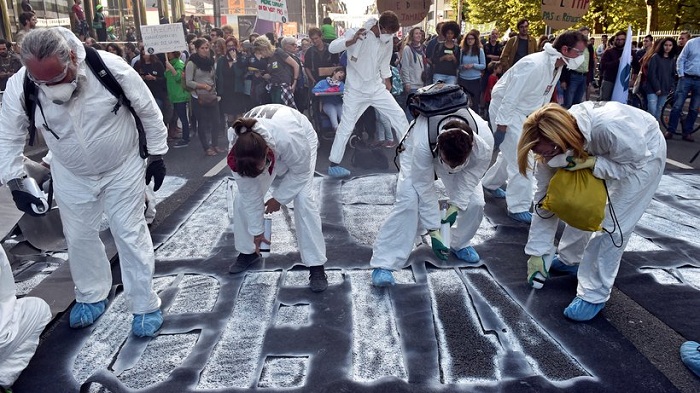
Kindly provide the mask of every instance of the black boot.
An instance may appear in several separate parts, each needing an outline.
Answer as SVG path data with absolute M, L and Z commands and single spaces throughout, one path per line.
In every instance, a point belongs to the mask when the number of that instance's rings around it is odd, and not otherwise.
M 309 268 L 310 272 L 309 281 L 310 279 L 310 287 L 313 292 L 322 292 L 326 290 L 328 286 L 327 276 L 323 265 L 319 266 L 313 266 Z

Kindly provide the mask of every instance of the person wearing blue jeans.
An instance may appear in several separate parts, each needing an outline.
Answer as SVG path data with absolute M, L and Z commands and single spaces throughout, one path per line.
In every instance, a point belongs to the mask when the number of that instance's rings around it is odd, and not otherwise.
M 581 103 L 585 93 L 587 86 L 587 73 L 582 73 L 575 71 L 570 71 L 569 80 L 565 92 L 564 99 L 564 107 L 568 109 L 575 104 Z
M 677 44 L 673 38 L 667 37 L 662 40 L 657 46 L 657 50 L 649 59 L 646 63 L 647 67 L 645 88 L 647 93 L 647 111 L 651 114 L 658 120 L 662 113 L 663 106 L 668 95 L 673 92 L 676 83 L 675 79 L 676 59 L 678 52 Z
M 589 73 L 592 77 L 591 71 L 595 62 L 593 54 L 594 50 L 592 45 L 588 44 L 582 54 L 584 61 L 576 68 L 572 70 L 565 68 L 562 72 L 561 79 L 561 83 L 564 89 L 564 107 L 568 109 L 573 105 L 581 103 L 584 99 L 588 86 L 588 81 Z M 588 39 L 590 31 L 589 27 L 583 27 L 578 30 Z
M 182 125 L 182 140 L 175 143 L 174 147 L 183 147 L 188 145 L 190 140 L 189 129 L 188 111 L 187 102 L 179 102 L 177 103 L 173 103 L 174 110 Z
M 668 128 L 665 134 L 666 139 L 671 139 L 678 125 L 680 118 L 680 114 L 688 94 L 691 93 L 691 99 L 688 114 L 682 127 L 682 139 L 688 141 L 694 141 L 691 132 L 698 115 L 698 108 L 700 105 L 700 39 L 694 38 L 687 42 L 678 58 L 676 63 L 677 69 L 677 73 L 679 78 L 675 94 L 675 101 L 669 117 Z

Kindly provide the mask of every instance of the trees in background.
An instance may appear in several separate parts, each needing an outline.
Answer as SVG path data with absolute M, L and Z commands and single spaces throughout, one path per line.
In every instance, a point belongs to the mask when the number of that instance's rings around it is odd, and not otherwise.
M 700 1 L 696 0 L 591 0 L 588 13 L 583 17 L 582 21 L 573 27 L 589 26 L 597 33 L 610 33 L 619 30 L 626 30 L 628 25 L 632 25 L 633 31 L 660 30 L 700 30 Z M 510 27 L 514 29 L 517 20 L 524 17 L 530 19 L 530 29 L 533 34 L 544 31 L 545 24 L 541 19 L 541 0 L 461 0 L 464 18 L 471 23 L 484 23 L 496 21 L 497 26 L 502 33 Z M 452 6 L 455 11 L 458 0 L 452 0 Z

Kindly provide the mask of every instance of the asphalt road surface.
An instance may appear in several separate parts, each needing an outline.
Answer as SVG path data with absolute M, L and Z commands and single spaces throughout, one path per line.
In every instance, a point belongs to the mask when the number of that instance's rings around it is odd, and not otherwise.
M 576 277 L 560 276 L 550 278 L 539 292 L 527 286 L 524 246 L 529 228 L 506 217 L 504 201 L 487 197 L 485 218 L 473 243 L 483 259 L 477 264 L 435 260 L 428 245 L 417 246 L 406 268 L 396 274 L 398 285 L 385 290 L 371 287 L 369 261 L 373 239 L 392 205 L 396 171 L 391 148 L 378 151 L 386 157 L 387 168 L 355 168 L 349 164 L 355 151 L 347 149 L 344 164 L 354 171 L 351 178 L 341 181 L 325 177 L 330 141 L 321 141 L 316 183 L 327 247 L 329 290 L 316 295 L 308 289 L 308 272 L 301 263 L 295 241 L 291 206 L 274 215 L 272 255 L 242 275 L 228 275 L 228 266 L 236 257 L 227 205 L 237 188 L 228 182 L 224 155 L 206 157 L 195 137 L 188 148 L 171 149 L 166 158 L 168 172 L 152 231 L 157 256 L 154 284 L 162 298 L 165 323 L 157 339 L 137 339 L 129 335 L 131 317 L 127 312 L 117 266 L 108 311 L 92 328 L 70 330 L 65 311 L 73 300 L 65 253 L 33 255 L 16 238 L 14 266 L 25 271 L 18 279 L 22 294 L 44 297 L 53 304 L 55 318 L 44 333 L 36 355 L 14 387 L 15 392 L 74 392 L 78 391 L 147 392 L 254 391 L 315 392 L 591 391 L 700 392 L 700 380 L 684 367 L 677 354 L 681 342 L 700 339 L 700 271 L 699 248 L 700 162 L 690 163 L 700 144 L 676 140 L 669 141 L 667 172 L 655 198 L 639 224 L 623 258 L 613 295 L 600 315 L 586 323 L 570 322 L 561 313 L 575 295 Z

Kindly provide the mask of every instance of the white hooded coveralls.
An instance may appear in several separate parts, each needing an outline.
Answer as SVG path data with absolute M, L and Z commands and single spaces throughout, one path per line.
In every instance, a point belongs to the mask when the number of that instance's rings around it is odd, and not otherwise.
M 306 266 L 320 266 L 326 262 L 326 249 L 323 236 L 319 209 L 313 193 L 313 180 L 317 155 L 318 140 L 316 133 L 308 119 L 296 110 L 283 105 L 269 104 L 254 108 L 242 117 L 258 119 L 252 131 L 260 134 L 274 154 L 275 159 L 271 174 L 268 168 L 255 178 L 240 176 L 237 172 L 232 172 L 239 189 L 234 201 L 234 241 L 236 249 L 241 253 L 250 254 L 255 252 L 253 237 L 264 232 L 264 198 L 276 177 L 282 177 L 272 190 L 272 197 L 282 205 L 286 205 L 293 201 L 294 222 L 298 245 L 302 261 Z M 238 137 L 233 128 L 229 128 L 228 136 L 232 148 Z
M 38 96 L 44 111 L 36 110 L 35 124 L 41 132 L 52 155 L 51 167 L 56 201 L 59 207 L 68 246 L 71 274 L 74 282 L 77 302 L 92 303 L 106 299 L 112 286 L 111 267 L 99 235 L 100 223 L 104 213 L 107 217 L 118 251 L 124 289 L 130 312 L 134 314 L 151 313 L 159 308 L 160 300 L 152 288 L 154 265 L 153 245 L 144 216 L 145 174 L 145 161 L 139 155 L 137 130 L 134 119 L 129 110 L 122 105 L 116 114 L 112 112 L 117 100 L 101 83 L 85 63 L 85 49 L 73 33 L 58 27 L 78 57 L 78 88 L 69 102 L 63 105 L 53 104 L 38 88 Z M 22 153 L 26 138 L 28 121 L 24 107 L 23 80 L 27 69 L 23 68 L 8 81 L 0 114 L 0 180 L 4 182 L 24 176 Z M 167 153 L 167 130 L 156 102 L 140 76 L 121 57 L 100 50 L 99 55 L 120 84 L 144 125 L 148 152 L 154 156 Z M 43 124 L 48 125 L 61 139 L 56 139 Z
M 655 118 L 646 112 L 617 102 L 585 102 L 574 106 L 569 111 L 576 119 L 578 126 L 584 137 L 586 151 L 597 158 L 593 171 L 594 176 L 606 181 L 609 194 L 609 203 L 613 205 L 620 227 L 611 235 L 602 231 L 594 232 L 588 241 L 589 233 L 581 231 L 564 232 L 569 244 L 576 244 L 576 238 L 584 245 L 577 247 L 584 252 L 576 259 L 581 261 L 578 271 L 578 281 L 577 296 L 588 302 L 596 304 L 606 302 L 609 298 L 623 253 L 635 226 L 650 203 L 663 175 L 666 158 L 666 142 Z M 555 236 L 559 220 L 556 216 L 545 220 L 534 213 L 525 251 L 527 255 L 539 256 L 553 253 Z M 556 170 L 538 162 L 535 167 L 536 189 L 535 200 L 540 200 L 546 193 L 549 182 Z M 614 225 L 610 211 L 606 208 L 603 227 L 612 232 Z M 621 247 L 614 246 L 613 240 L 620 246 L 620 232 L 624 241 Z
M 382 115 L 388 118 L 399 140 L 405 135 L 409 125 L 404 112 L 386 87 L 384 80 L 391 77 L 390 62 L 393 49 L 393 41 L 383 42 L 370 30 L 377 23 L 377 19 L 372 18 L 365 23 L 366 36 L 347 48 L 345 43 L 353 38 L 357 30 L 353 29 L 346 30 L 345 35 L 336 39 L 329 44 L 329 53 L 338 53 L 347 51 L 347 73 L 343 98 L 342 116 L 333 142 L 329 159 L 334 163 L 338 163 L 342 161 L 346 145 L 352 133 L 357 121 L 370 105 Z
M 39 342 L 40 335 L 52 317 L 48 304 L 42 299 L 33 297 L 16 298 L 16 289 L 13 274 L 8 260 L 3 248 L 0 246 L 0 387 L 9 388 L 28 364 L 34 354 Z
M 555 87 L 560 77 L 562 67 L 555 67 L 556 61 L 563 56 L 548 42 L 544 47 L 544 51 L 531 54 L 521 59 L 498 80 L 492 91 L 492 99 L 489 109 L 492 130 L 496 132 L 497 125 L 507 125 L 507 130 L 495 163 L 487 171 L 482 181 L 485 188 L 494 190 L 507 182 L 506 199 L 508 211 L 514 213 L 529 211 L 533 197 L 532 176 L 524 177 L 519 173 L 517 161 L 517 146 L 526 117 L 535 110 L 550 102 Z
M 436 174 L 442 180 L 449 198 L 449 202 L 459 208 L 456 226 L 451 232 L 451 248 L 457 250 L 467 247 L 477 230 L 483 218 L 484 204 L 484 196 L 480 181 L 491 161 L 493 146 L 493 137 L 487 123 L 470 109 L 463 109 L 459 111 L 469 111 L 477 124 L 478 132 L 474 132 L 474 142 L 467 166 L 458 172 L 451 174 L 443 167 L 438 157 L 433 157 L 430 147 L 428 132 L 428 119 L 422 115 L 417 118 L 404 142 L 405 151 L 400 154 L 400 169 L 396 191 L 396 200 L 391 212 L 381 227 L 374 244 L 372 257 L 370 263 L 371 267 L 392 270 L 398 270 L 404 267 L 412 250 L 416 234 L 425 230 L 439 229 L 441 221 L 435 179 Z

